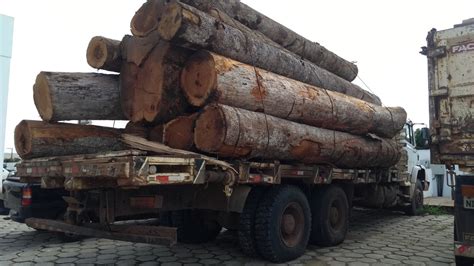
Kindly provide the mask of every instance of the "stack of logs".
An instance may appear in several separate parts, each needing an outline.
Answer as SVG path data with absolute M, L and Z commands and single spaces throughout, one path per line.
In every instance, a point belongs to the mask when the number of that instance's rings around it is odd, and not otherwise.
M 368 168 L 393 166 L 400 157 L 398 143 L 393 138 L 405 124 L 406 114 L 402 108 L 383 107 L 378 97 L 350 82 L 357 76 L 357 67 L 318 44 L 310 41 L 237 0 L 184 0 L 180 2 L 167 0 L 149 0 L 136 13 L 131 22 L 132 36 L 127 35 L 120 41 L 99 37 L 92 38 L 87 49 L 87 61 L 92 67 L 118 73 L 114 74 L 42 72 L 37 76 L 34 88 L 34 102 L 43 121 L 22 121 L 15 130 L 16 149 L 21 157 L 27 159 L 49 156 L 80 154 L 126 149 L 119 138 L 124 132 L 165 144 L 173 148 L 188 150 L 231 159 L 284 161 L 314 164 L 326 164 L 341 168 Z M 85 125 L 56 123 L 69 120 L 130 120 L 124 130 Z

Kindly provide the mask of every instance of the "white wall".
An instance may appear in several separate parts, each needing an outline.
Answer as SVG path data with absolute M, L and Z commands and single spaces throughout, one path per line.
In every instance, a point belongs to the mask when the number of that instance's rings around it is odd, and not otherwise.
M 7 110 L 8 94 L 9 79 L 10 69 L 10 61 L 12 50 L 13 26 L 13 18 L 8 16 L 2 15 L 0 13 L 0 160 L 3 166 L 4 155 L 5 145 L 4 147 L 5 141 L 6 115 Z

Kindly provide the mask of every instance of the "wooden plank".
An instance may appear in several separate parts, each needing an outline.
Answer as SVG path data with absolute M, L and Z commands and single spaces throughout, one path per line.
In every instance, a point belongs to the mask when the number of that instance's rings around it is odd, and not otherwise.
M 105 227 L 99 227 L 93 228 L 68 224 L 64 222 L 52 220 L 35 218 L 28 218 L 25 222 L 28 226 L 36 229 L 40 229 L 49 231 L 66 233 L 76 235 L 124 241 L 152 244 L 167 245 L 171 246 L 177 243 L 177 233 L 176 228 L 149 226 L 114 226 L 110 227 L 111 231 L 107 231 Z

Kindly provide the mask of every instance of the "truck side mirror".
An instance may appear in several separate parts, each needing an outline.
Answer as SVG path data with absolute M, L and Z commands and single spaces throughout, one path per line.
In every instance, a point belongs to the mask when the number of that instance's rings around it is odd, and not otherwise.
M 423 128 L 421 128 L 421 139 L 423 144 L 422 148 L 429 148 L 431 143 L 431 138 L 429 130 L 429 128 L 425 127 Z

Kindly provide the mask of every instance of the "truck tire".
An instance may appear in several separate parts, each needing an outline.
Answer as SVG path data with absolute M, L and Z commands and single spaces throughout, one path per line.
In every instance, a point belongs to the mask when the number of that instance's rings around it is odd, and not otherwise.
M 9 213 L 9 209 L 5 208 L 4 205 L 4 201 L 2 200 L 0 200 L 0 215 L 8 215 Z
M 311 214 L 308 201 L 305 195 L 299 188 L 292 186 L 281 186 L 273 188 L 264 194 L 257 208 L 255 223 L 255 234 L 258 253 L 265 259 L 276 263 L 285 262 L 299 257 L 304 253 L 309 240 L 309 236 L 311 228 Z
M 418 215 L 422 214 L 423 210 L 424 203 L 423 196 L 423 188 L 422 184 L 420 180 L 417 180 L 413 197 L 412 197 L 410 205 L 407 207 L 406 214 L 415 216 Z
M 171 222 L 172 226 L 177 228 L 177 233 L 178 241 L 184 243 L 192 244 L 196 244 L 208 242 L 214 240 L 219 234 L 223 227 L 214 219 L 209 219 L 204 211 L 200 210 L 181 210 L 179 211 L 171 211 Z
M 263 194 L 263 190 L 259 187 L 255 187 L 251 189 L 251 190 L 246 199 L 243 211 L 240 215 L 239 221 L 238 238 L 239 244 L 243 253 L 250 257 L 257 257 L 258 255 L 256 244 L 255 231 L 255 219 L 257 211 L 258 204 Z
M 311 235 L 310 237 L 311 243 L 323 246 L 334 246 L 343 242 L 347 233 L 349 221 L 349 205 L 347 197 L 343 189 L 338 186 L 332 185 L 331 186 L 322 188 L 315 191 L 311 197 L 312 225 Z
M 470 266 L 474 265 L 474 258 L 471 258 L 459 256 L 455 256 L 455 262 L 456 266 Z

